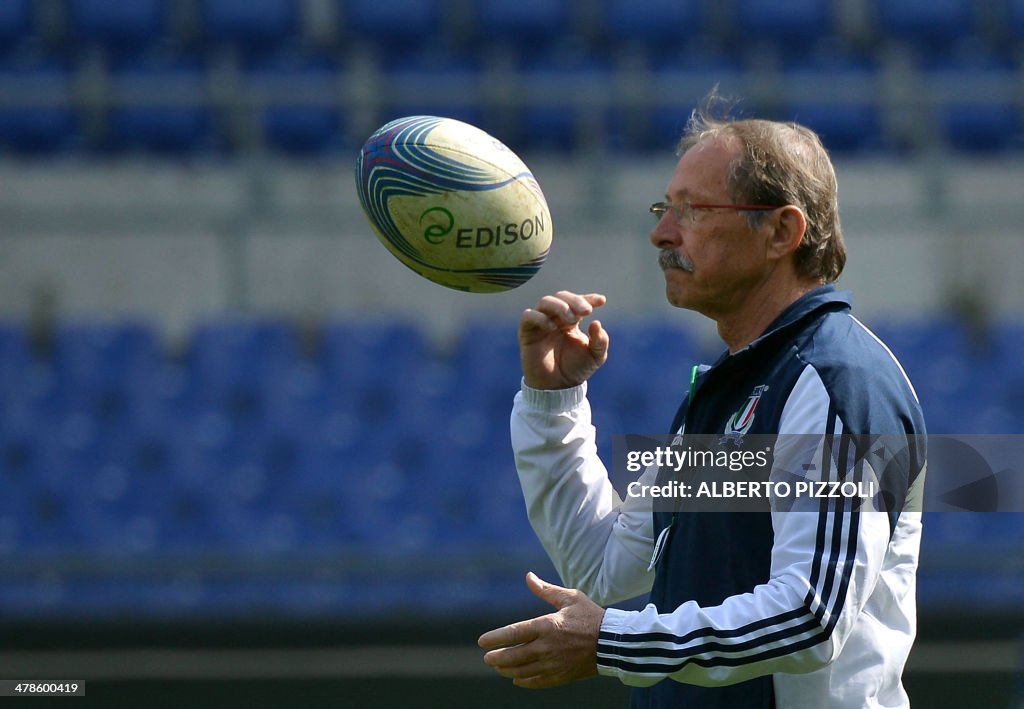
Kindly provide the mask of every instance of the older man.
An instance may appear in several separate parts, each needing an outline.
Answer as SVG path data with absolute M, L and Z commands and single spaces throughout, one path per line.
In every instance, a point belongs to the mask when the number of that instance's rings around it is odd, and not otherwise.
M 909 707 L 900 677 L 915 634 L 915 582 L 921 527 L 919 500 L 924 478 L 923 419 L 914 391 L 891 352 L 850 313 L 850 302 L 832 287 L 845 263 L 833 167 L 817 136 L 801 126 L 760 120 L 720 121 L 696 112 L 680 145 L 680 157 L 663 201 L 650 207 L 658 219 L 650 240 L 659 249 L 669 303 L 712 317 L 728 349 L 712 367 L 698 367 L 671 430 L 683 434 L 807 434 L 823 439 L 826 451 L 843 434 L 901 436 L 909 443 L 886 469 L 888 497 L 884 511 L 825 497 L 790 509 L 773 499 L 770 511 L 697 513 L 658 508 L 647 497 L 618 498 L 597 455 L 585 384 L 607 358 L 609 336 L 598 321 L 578 326 L 606 301 L 602 295 L 558 292 L 523 313 L 519 330 L 524 380 L 512 413 L 512 440 L 531 523 L 569 589 L 527 575 L 528 586 L 558 611 L 489 632 L 480 638 L 487 663 L 520 686 L 540 688 L 604 673 L 632 685 L 635 707 L 748 708 Z M 838 448 L 822 458 L 824 480 L 845 480 L 865 467 L 864 454 Z M 600 606 L 650 591 L 650 603 L 642 611 L 624 611 Z M 660 480 L 654 465 L 639 478 L 646 484 Z

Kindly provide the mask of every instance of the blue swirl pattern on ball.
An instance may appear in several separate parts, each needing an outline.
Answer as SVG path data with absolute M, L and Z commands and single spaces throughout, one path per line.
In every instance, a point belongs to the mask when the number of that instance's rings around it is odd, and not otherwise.
M 528 262 L 517 266 L 480 269 L 448 269 L 426 262 L 417 248 L 401 233 L 388 208 L 389 200 L 397 196 L 424 196 L 453 191 L 485 191 L 499 189 L 519 179 L 535 184 L 532 173 L 526 172 L 496 181 L 492 172 L 472 166 L 437 151 L 427 143 L 427 135 L 446 119 L 433 116 L 412 116 L 391 121 L 370 136 L 359 155 L 356 166 L 357 191 L 363 209 L 390 244 L 410 261 L 432 270 L 465 274 L 482 283 L 505 289 L 514 288 L 526 282 L 539 271 L 547 256 L 547 252 Z

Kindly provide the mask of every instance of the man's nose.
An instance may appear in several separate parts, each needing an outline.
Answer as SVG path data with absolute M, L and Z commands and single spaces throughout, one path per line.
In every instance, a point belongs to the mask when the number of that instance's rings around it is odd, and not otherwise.
M 679 234 L 674 221 L 671 217 L 671 212 L 665 212 L 660 218 L 650 233 L 649 237 L 650 241 L 655 247 L 660 249 L 667 248 L 672 248 L 680 244 Z

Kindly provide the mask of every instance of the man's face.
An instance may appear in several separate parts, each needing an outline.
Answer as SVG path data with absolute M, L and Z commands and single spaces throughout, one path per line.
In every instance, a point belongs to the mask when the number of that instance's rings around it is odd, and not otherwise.
M 652 244 L 665 252 L 661 259 L 666 281 L 666 298 L 673 305 L 694 310 L 714 319 L 729 315 L 745 304 L 753 289 L 766 275 L 765 235 L 750 227 L 743 212 L 729 209 L 695 210 L 687 214 L 684 206 L 681 220 L 671 210 L 663 214 L 650 236 Z M 666 200 L 676 206 L 686 203 L 729 204 L 735 202 L 728 185 L 728 168 L 739 149 L 735 143 L 719 139 L 705 139 L 681 156 L 667 189 Z M 672 266 L 672 251 L 678 257 Z

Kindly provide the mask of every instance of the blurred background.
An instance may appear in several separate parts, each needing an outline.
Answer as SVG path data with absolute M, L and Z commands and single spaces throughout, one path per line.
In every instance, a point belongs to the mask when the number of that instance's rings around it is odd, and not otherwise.
M 507 418 L 519 378 L 514 326 L 520 311 L 561 287 L 609 295 L 602 319 L 612 335 L 611 360 L 590 385 L 601 446 L 608 454 L 613 433 L 659 433 L 670 421 L 693 363 L 711 361 L 722 347 L 705 321 L 665 305 L 646 206 L 660 198 L 674 166 L 674 145 L 691 110 L 716 85 L 742 115 L 797 120 L 819 130 L 836 163 L 850 261 L 840 285 L 855 294 L 855 310 L 900 356 L 922 399 L 931 433 L 1020 434 L 1024 428 L 1024 199 L 1024 2 L 1017 0 L 190 0 L 1 0 L 0 16 L 0 669 L 16 679 L 85 679 L 92 698 L 177 704 L 338 703 L 367 706 L 623 706 L 625 690 L 603 679 L 543 694 L 517 691 L 487 673 L 474 646 L 479 632 L 547 610 L 522 585 L 526 569 L 556 579 L 526 521 L 508 441 Z M 385 120 L 422 112 L 476 123 L 522 155 L 546 191 L 556 230 L 550 259 L 537 278 L 512 293 L 476 297 L 435 287 L 404 268 L 377 243 L 357 204 L 352 170 L 359 145 Z M 1018 673 L 1024 599 L 1024 514 L 942 513 L 927 518 L 920 581 L 921 640 L 908 667 L 907 684 L 917 707 L 1010 706 Z

